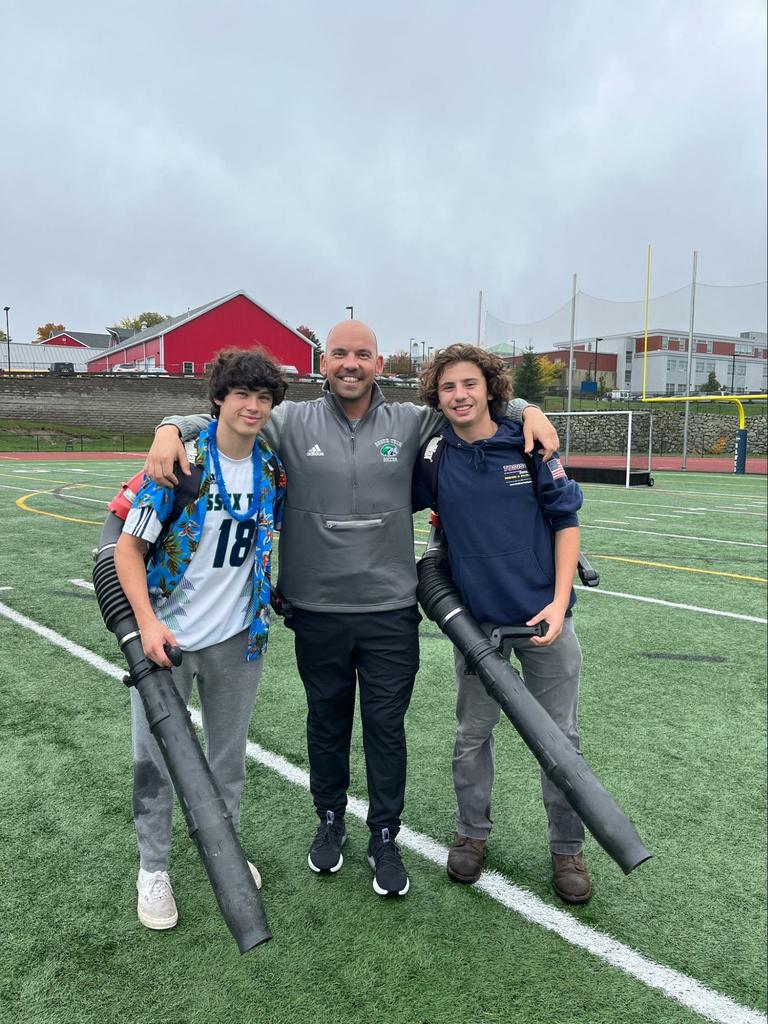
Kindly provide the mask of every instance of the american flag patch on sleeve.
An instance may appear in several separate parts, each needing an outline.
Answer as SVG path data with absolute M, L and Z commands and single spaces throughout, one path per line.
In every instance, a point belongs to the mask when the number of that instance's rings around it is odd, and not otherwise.
M 566 478 L 566 473 L 558 457 L 554 457 L 547 462 L 547 467 L 550 469 L 553 479 Z

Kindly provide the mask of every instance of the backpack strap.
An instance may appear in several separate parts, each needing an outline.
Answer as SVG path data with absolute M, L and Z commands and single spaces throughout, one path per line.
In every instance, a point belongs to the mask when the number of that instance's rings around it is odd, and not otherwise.
M 428 482 L 431 495 L 431 509 L 436 510 L 438 491 L 438 478 L 439 468 L 445 449 L 445 437 L 440 434 L 431 438 L 421 449 L 420 456 L 423 472 Z

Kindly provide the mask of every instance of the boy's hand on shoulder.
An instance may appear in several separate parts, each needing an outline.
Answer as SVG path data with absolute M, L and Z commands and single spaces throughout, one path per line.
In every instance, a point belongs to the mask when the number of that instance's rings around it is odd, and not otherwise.
M 544 637 L 535 636 L 531 638 L 533 643 L 538 646 L 546 646 L 552 644 L 562 632 L 566 610 L 559 603 L 553 602 L 546 606 L 536 615 L 529 620 L 525 625 L 534 626 L 545 620 L 548 625 L 548 632 Z
M 147 455 L 144 467 L 144 471 L 148 477 L 158 484 L 165 487 L 174 487 L 178 485 L 178 479 L 174 472 L 174 464 L 178 462 L 181 471 L 186 475 L 190 475 L 190 469 L 186 451 L 176 427 L 171 424 L 166 424 L 157 428 L 154 440 Z
M 549 459 L 559 448 L 559 439 L 556 429 L 548 418 L 539 408 L 529 405 L 523 411 L 522 416 L 523 420 L 524 448 L 527 454 L 533 453 L 534 442 L 538 441 L 543 449 L 542 454 L 545 460 Z

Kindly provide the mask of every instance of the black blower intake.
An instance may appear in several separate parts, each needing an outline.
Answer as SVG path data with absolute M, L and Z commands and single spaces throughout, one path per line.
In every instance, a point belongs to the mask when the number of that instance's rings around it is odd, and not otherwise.
M 209 879 L 222 915 L 241 953 L 245 953 L 271 939 L 261 899 L 225 805 L 199 743 L 187 709 L 174 684 L 171 673 L 148 660 L 143 653 L 137 622 L 117 577 L 114 561 L 114 550 L 124 522 L 111 511 L 103 527 L 95 559 L 93 579 L 100 610 L 108 629 L 114 633 L 130 670 L 124 682 L 135 687 L 142 701 L 150 727 L 164 759 L 186 820 L 188 828 Z
M 487 637 L 464 606 L 452 578 L 442 535 L 433 528 L 427 547 L 417 566 L 419 580 L 418 599 L 426 614 L 449 637 L 465 658 L 468 670 L 476 672 L 490 697 L 498 703 L 533 754 L 548 777 L 557 785 L 596 840 L 627 874 L 652 856 L 644 845 L 635 828 L 547 712 L 527 690 L 516 672 L 500 653 L 495 643 Z M 500 631 L 501 636 L 532 635 L 536 627 L 508 627 Z

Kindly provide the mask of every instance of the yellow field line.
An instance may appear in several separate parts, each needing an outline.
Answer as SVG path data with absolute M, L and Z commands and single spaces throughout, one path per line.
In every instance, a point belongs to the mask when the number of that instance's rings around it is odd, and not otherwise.
M 16 505 L 23 510 L 32 513 L 52 517 L 61 520 L 68 521 L 90 525 L 103 525 L 103 520 L 95 521 L 70 517 L 33 508 L 26 505 L 26 501 L 31 498 L 40 495 L 50 495 L 54 492 L 41 490 L 24 495 L 16 500 Z M 86 484 L 76 484 L 67 485 L 72 487 L 89 486 Z
M 607 560 L 611 560 L 641 565 L 695 573 L 767 583 L 768 579 L 764 578 L 725 572 L 707 570 L 691 567 L 647 561 L 619 556 L 611 556 L 603 554 L 592 553 L 589 558 L 603 558 Z

